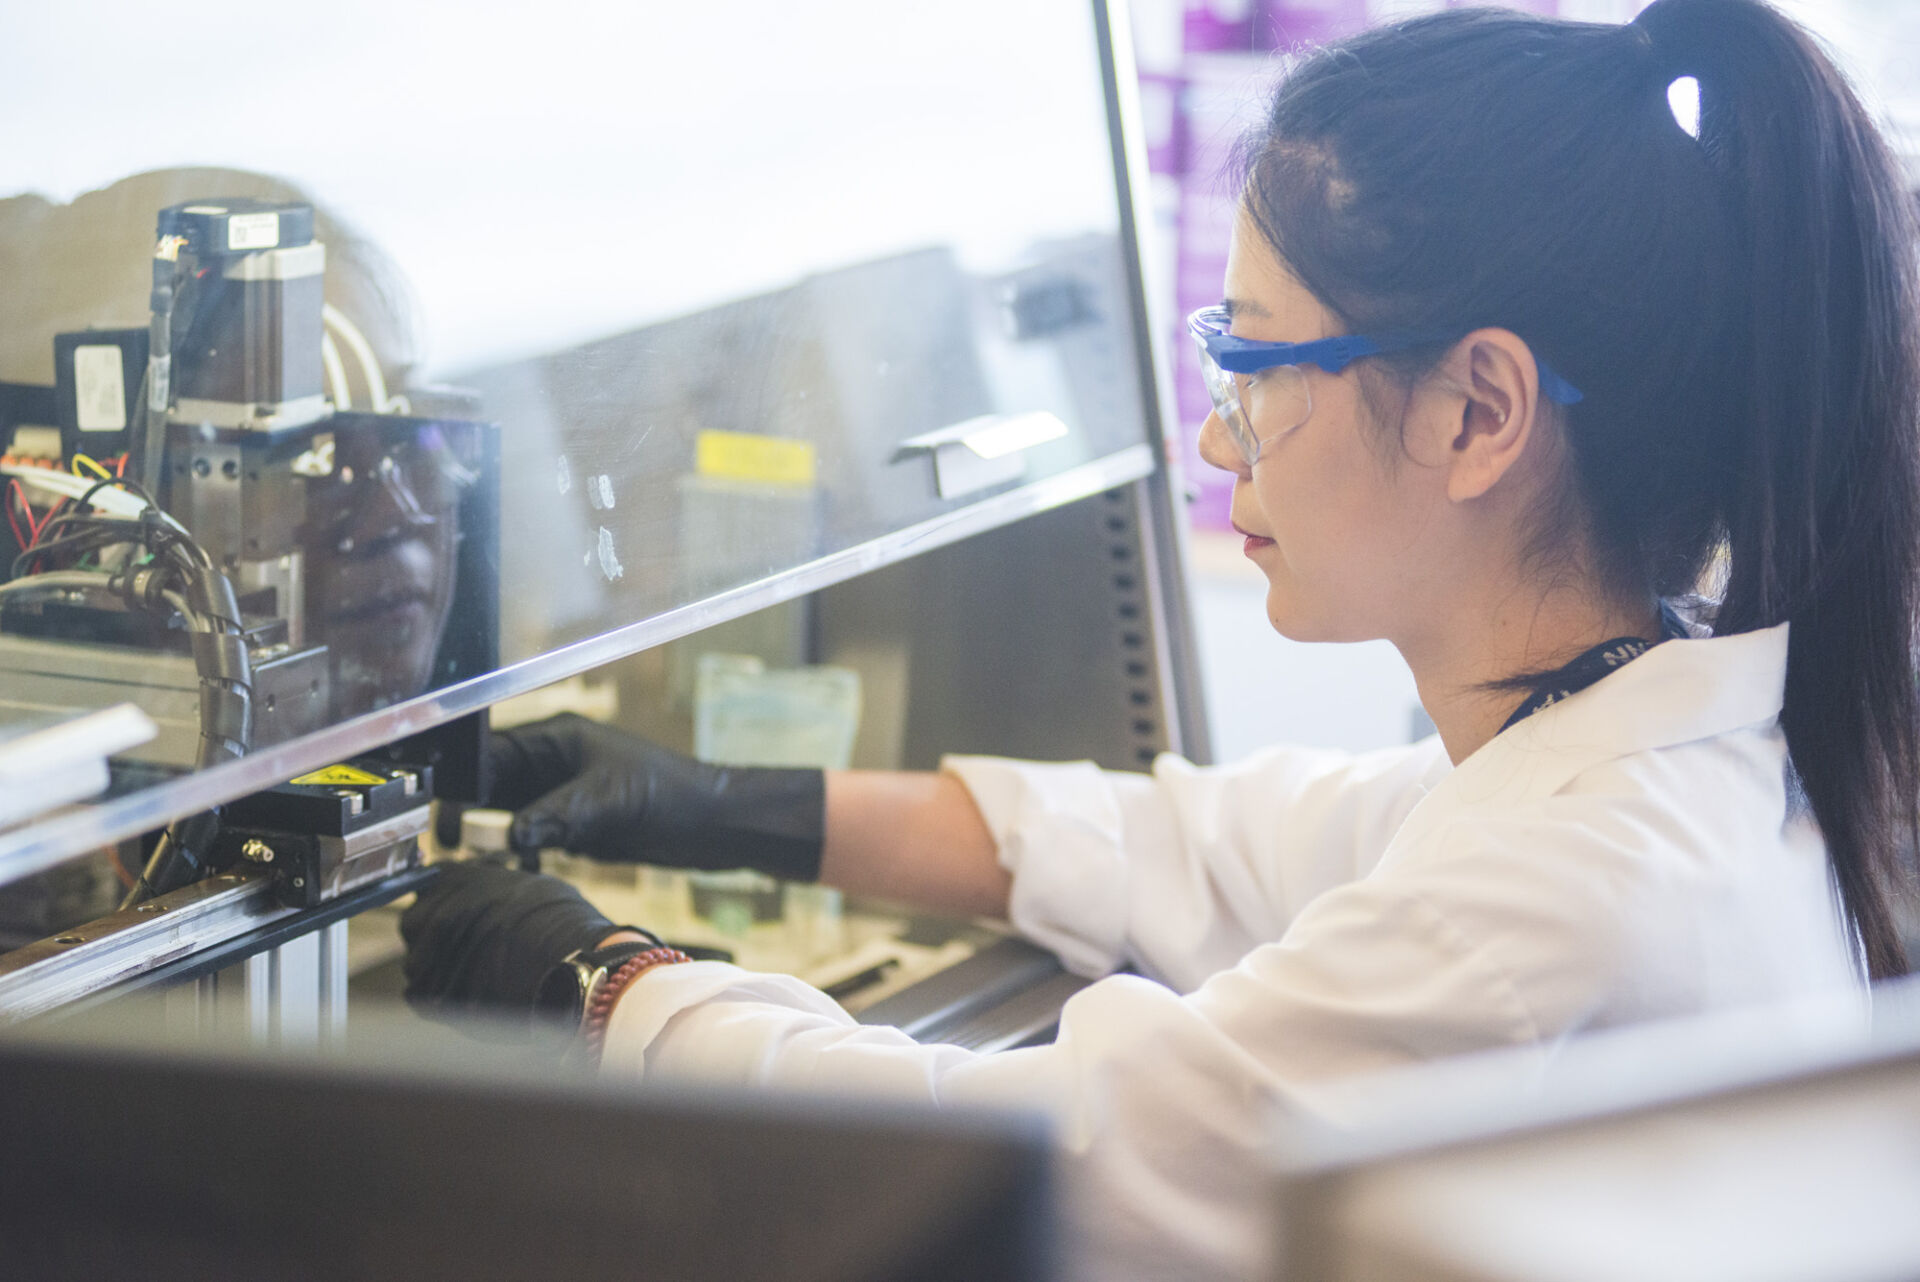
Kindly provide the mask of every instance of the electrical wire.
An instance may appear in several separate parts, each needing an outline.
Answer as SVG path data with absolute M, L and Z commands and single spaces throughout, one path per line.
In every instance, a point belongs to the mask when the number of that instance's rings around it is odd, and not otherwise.
M 142 408 L 139 481 L 125 476 L 126 457 L 112 473 L 95 463 L 101 477 L 57 520 L 52 514 L 36 533 L 35 546 L 15 561 L 15 575 L 45 566 L 49 558 L 72 556 L 76 563 L 124 547 L 129 553 L 125 567 L 114 571 L 73 571 L 105 585 L 133 608 L 179 614 L 188 626 L 201 692 L 199 763 L 202 767 L 245 754 L 250 743 L 252 674 L 232 585 L 190 533 L 156 503 L 151 492 L 159 487 L 167 418 L 172 405 L 173 334 L 177 299 L 198 279 L 180 260 L 189 243 L 172 211 L 162 211 L 151 266 L 149 358 L 137 398 Z M 122 903 L 123 909 L 192 882 L 206 870 L 206 859 L 220 826 L 216 810 L 180 818 L 168 827 Z M 101 489 L 122 488 L 145 501 L 130 519 L 97 515 L 90 502 Z M 190 303 L 181 309 L 184 333 L 199 319 Z M 52 571 L 28 576 L 51 579 Z
M 15 479 L 9 483 L 8 498 L 8 514 L 15 535 L 20 541 L 20 547 L 24 550 L 38 540 L 52 518 L 59 512 L 66 502 L 65 496 L 56 497 L 45 517 L 35 518 L 32 503 L 19 479 Z M 18 518 L 26 523 L 24 537 L 15 516 L 13 504 L 16 499 L 18 503 Z
M 76 499 L 96 484 L 94 478 L 76 476 L 67 471 L 41 466 L 30 466 L 0 462 L 0 474 L 18 481 L 29 495 L 35 488 L 51 492 L 57 498 Z M 98 490 L 91 501 L 97 509 L 109 515 L 137 517 L 148 501 L 132 493 L 115 490 Z
M 167 879 L 165 871 L 171 862 L 169 858 L 172 848 L 173 826 L 163 831 L 141 873 L 133 879 L 119 906 L 121 912 L 166 891 L 160 889 Z
M 322 358 L 335 412 L 343 412 L 351 409 L 351 398 L 345 367 L 332 336 L 322 331 Z
M 155 503 L 145 486 L 130 478 L 106 474 L 35 527 L 29 506 L 30 545 L 14 561 L 14 579 L 0 585 L 0 601 L 44 592 L 85 591 L 113 596 L 131 608 L 183 620 L 200 682 L 200 743 L 196 761 L 202 768 L 243 756 L 250 745 L 252 714 L 252 671 L 233 586 L 189 531 Z M 187 884 L 203 874 L 220 823 L 216 811 L 187 816 L 170 826 L 126 896 L 123 908 Z M 92 502 L 104 491 L 123 490 L 143 501 L 137 517 L 104 514 Z M 87 559 L 112 560 L 120 553 L 114 568 L 81 568 Z M 9 520 L 14 519 L 12 490 L 8 490 Z
M 205 616 L 198 612 L 184 594 L 173 591 L 166 591 L 161 594 L 163 599 L 178 612 L 186 623 L 190 632 L 210 632 L 215 630 L 214 624 Z
M 46 517 L 42 518 L 35 530 L 34 535 L 36 542 L 47 526 L 62 511 L 68 502 L 65 495 L 57 498 L 48 510 Z
M 112 576 L 104 572 L 71 570 L 49 572 L 15 579 L 0 585 L 0 597 L 16 596 L 41 591 L 69 591 L 79 589 L 107 589 Z
M 18 547 L 23 551 L 29 547 L 39 534 L 23 489 L 17 480 L 11 480 L 8 485 L 6 506 L 7 518 Z M 16 503 L 24 512 L 28 527 L 27 533 L 22 531 L 16 511 Z
M 383 374 L 371 345 L 360 330 L 347 315 L 331 305 L 322 303 L 323 325 L 334 327 L 355 356 L 367 385 L 371 410 L 377 414 L 393 412 L 400 408 L 403 398 L 389 398 Z

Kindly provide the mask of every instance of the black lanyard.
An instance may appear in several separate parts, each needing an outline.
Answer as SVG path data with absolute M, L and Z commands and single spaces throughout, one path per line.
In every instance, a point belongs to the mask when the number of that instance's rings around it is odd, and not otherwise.
M 1582 691 L 1652 649 L 1658 642 L 1638 637 L 1619 637 L 1592 647 L 1542 681 L 1501 727 L 1502 733 L 1537 712 Z M 1664 601 L 1661 606 L 1662 641 L 1687 636 L 1685 625 Z

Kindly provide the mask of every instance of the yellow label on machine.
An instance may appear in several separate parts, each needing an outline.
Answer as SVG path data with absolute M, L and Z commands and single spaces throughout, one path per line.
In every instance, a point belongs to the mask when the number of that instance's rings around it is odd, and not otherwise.
M 719 430 L 704 430 L 697 433 L 695 466 L 697 474 L 704 477 L 793 486 L 812 486 L 816 473 L 816 447 L 807 441 Z
M 292 779 L 291 783 L 296 785 L 319 786 L 369 786 L 387 783 L 387 778 L 349 765 L 335 764 Z

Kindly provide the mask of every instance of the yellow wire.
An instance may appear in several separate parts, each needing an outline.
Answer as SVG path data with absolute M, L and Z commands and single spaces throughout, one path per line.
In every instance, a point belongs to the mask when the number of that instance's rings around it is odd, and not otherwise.
M 76 453 L 71 460 L 71 470 L 74 475 L 83 475 L 81 470 L 83 466 L 96 473 L 98 479 L 113 479 L 113 474 L 101 464 L 89 456 L 83 453 Z

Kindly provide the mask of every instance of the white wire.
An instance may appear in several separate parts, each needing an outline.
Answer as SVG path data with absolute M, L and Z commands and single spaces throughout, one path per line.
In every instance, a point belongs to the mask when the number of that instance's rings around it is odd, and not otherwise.
M 395 409 L 394 402 L 389 400 L 385 383 L 376 356 L 364 335 L 348 317 L 330 304 L 323 304 L 323 321 L 335 329 L 353 352 L 362 369 L 369 392 L 372 412 L 387 413 Z
M 177 591 L 168 590 L 162 593 L 163 598 L 180 614 L 186 622 L 190 631 L 211 632 L 216 630 L 208 619 L 196 612 L 185 596 Z
M 0 464 L 0 474 L 18 479 L 26 486 L 38 485 L 42 490 L 76 501 L 100 478 L 76 476 L 67 472 L 41 467 Z M 137 517 L 147 506 L 146 501 L 130 491 L 114 486 L 106 486 L 97 491 L 89 501 L 97 509 L 110 515 L 121 517 Z
M 334 409 L 339 412 L 352 408 L 345 367 L 331 335 L 323 331 L 322 342 L 322 355 Z
M 0 596 L 37 591 L 67 590 L 95 588 L 104 590 L 110 586 L 111 576 L 103 572 L 87 571 L 54 571 L 21 577 L 0 585 Z

